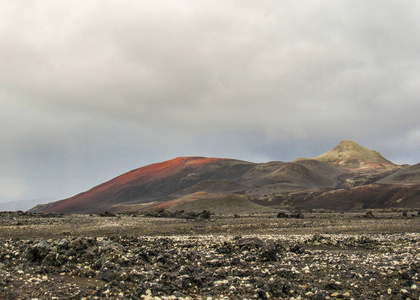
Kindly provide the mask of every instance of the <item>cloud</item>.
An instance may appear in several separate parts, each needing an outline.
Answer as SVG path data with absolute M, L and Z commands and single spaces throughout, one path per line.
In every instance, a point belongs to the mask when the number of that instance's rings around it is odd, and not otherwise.
M 50 197 L 62 190 L 69 194 L 134 167 L 179 155 L 225 156 L 253 160 L 286 160 L 301 156 L 316 156 L 334 146 L 342 139 L 353 139 L 365 146 L 379 150 L 393 160 L 415 162 L 415 153 L 420 147 L 416 141 L 418 128 L 416 121 L 420 105 L 418 97 L 420 91 L 419 30 L 420 5 L 415 1 L 351 1 L 214 1 L 77 1 L 5 1 L 0 14 L 0 92 L 1 116 L 4 129 L 0 134 L 2 164 L 8 163 L 3 176 L 12 170 L 17 181 L 25 182 L 27 195 L 33 193 L 35 184 L 42 187 L 39 197 Z M 404 151 L 394 145 L 408 141 L 410 150 Z

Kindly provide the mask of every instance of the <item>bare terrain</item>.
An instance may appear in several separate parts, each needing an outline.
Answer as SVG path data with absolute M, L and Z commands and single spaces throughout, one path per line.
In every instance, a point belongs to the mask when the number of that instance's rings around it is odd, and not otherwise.
M 222 215 L 160 211 L 161 217 L 153 217 L 138 213 L 89 215 L 42 214 L 33 213 L 9 212 L 0 213 L 0 299 L 418 299 L 420 295 L 420 218 L 417 210 L 381 210 L 355 212 L 307 211 L 298 212 L 286 211 L 279 214 L 268 211 L 250 214 Z

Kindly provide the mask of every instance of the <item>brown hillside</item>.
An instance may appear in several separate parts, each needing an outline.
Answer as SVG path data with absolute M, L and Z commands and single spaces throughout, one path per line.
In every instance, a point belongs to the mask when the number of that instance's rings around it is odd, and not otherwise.
M 420 182 L 420 164 L 416 164 L 416 165 L 411 166 L 397 171 L 386 177 L 380 180 L 379 183 L 389 183 L 393 184 L 397 183 L 406 184 L 419 184 Z
M 339 210 L 380 209 L 381 208 L 420 208 L 420 185 L 378 184 L 370 184 L 349 189 L 318 189 L 314 190 L 285 193 L 256 201 L 255 202 L 262 205 L 276 205 L 296 208 L 299 209 L 316 209 Z

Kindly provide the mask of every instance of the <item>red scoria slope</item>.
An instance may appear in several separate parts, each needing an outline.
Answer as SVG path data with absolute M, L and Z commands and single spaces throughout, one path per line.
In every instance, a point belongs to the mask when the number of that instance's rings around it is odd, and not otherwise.
M 153 164 L 133 170 L 95 187 L 87 191 L 74 196 L 51 204 L 44 212 L 85 213 L 89 213 L 101 211 L 105 211 L 114 204 L 120 204 L 136 202 L 141 203 L 155 200 L 160 194 L 164 195 L 168 195 L 168 190 L 162 191 L 168 188 L 170 192 L 176 192 L 176 188 L 182 188 L 178 181 L 175 187 L 170 181 L 174 178 L 177 178 L 176 174 L 180 174 L 180 179 L 186 172 L 190 173 L 203 166 L 220 162 L 227 161 L 229 159 L 196 157 L 179 157 L 168 161 Z

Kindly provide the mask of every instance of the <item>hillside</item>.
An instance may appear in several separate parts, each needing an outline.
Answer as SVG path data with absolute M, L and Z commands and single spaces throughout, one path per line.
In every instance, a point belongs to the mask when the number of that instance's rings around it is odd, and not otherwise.
M 379 184 L 375 183 L 356 187 L 348 189 L 321 189 L 306 191 L 300 191 L 280 194 L 258 199 L 256 203 L 267 206 L 290 207 L 297 209 L 316 209 L 337 210 L 341 211 L 350 210 L 370 209 L 393 208 L 420 208 L 420 185 Z
M 204 210 L 209 210 L 210 207 L 213 213 L 220 214 L 242 214 L 249 213 L 268 212 L 272 211 L 270 208 L 262 206 L 251 201 L 245 196 L 238 195 L 214 195 L 196 199 L 192 201 L 182 201 L 175 204 L 168 209 L 168 210 L 173 212 L 182 210 L 194 212 L 200 212 Z
M 109 181 L 95 187 L 88 191 L 67 199 L 52 203 L 37 210 L 45 212 L 90 213 L 103 212 L 110 209 L 114 205 L 146 203 L 156 201 L 167 201 L 176 198 L 175 195 L 179 196 L 183 194 L 182 190 L 189 188 L 204 180 L 217 179 L 237 180 L 242 173 L 252 168 L 253 164 L 236 160 L 227 159 L 196 157 L 181 157 L 175 159 L 150 165 L 128 172 Z
M 377 182 L 382 183 L 389 183 L 398 184 L 396 183 L 405 184 L 418 184 L 420 181 L 420 164 L 416 164 L 407 168 L 404 168 L 395 172 L 388 176 L 387 176 L 379 181 Z
M 392 204 L 397 206 L 406 205 L 411 207 L 420 206 L 420 201 L 411 190 L 400 189 L 400 198 L 405 199 L 403 193 L 410 197 L 410 201 L 390 202 L 386 199 L 395 188 L 407 183 L 414 185 L 420 184 L 420 164 L 409 168 L 396 165 L 382 156 L 379 152 L 365 148 L 352 141 L 345 140 L 331 150 L 313 159 L 300 159 L 290 162 L 275 161 L 264 163 L 255 163 L 231 159 L 196 157 L 182 157 L 150 165 L 133 170 L 95 187 L 90 190 L 67 199 L 35 207 L 31 211 L 74 213 L 95 213 L 109 211 L 146 210 L 179 206 L 192 210 L 194 205 L 202 208 L 208 206 L 207 210 L 217 210 L 222 205 L 214 199 L 230 199 L 227 195 L 243 195 L 253 199 L 256 205 L 284 205 L 284 201 L 266 201 L 266 199 L 295 199 L 287 204 L 292 207 L 311 208 L 351 209 L 357 207 L 370 207 L 372 202 L 384 207 Z M 356 187 L 365 187 L 365 194 L 357 192 Z M 237 206 L 251 207 L 242 200 Z M 304 195 L 304 201 L 295 195 Z M 315 193 L 323 193 L 323 197 Z

